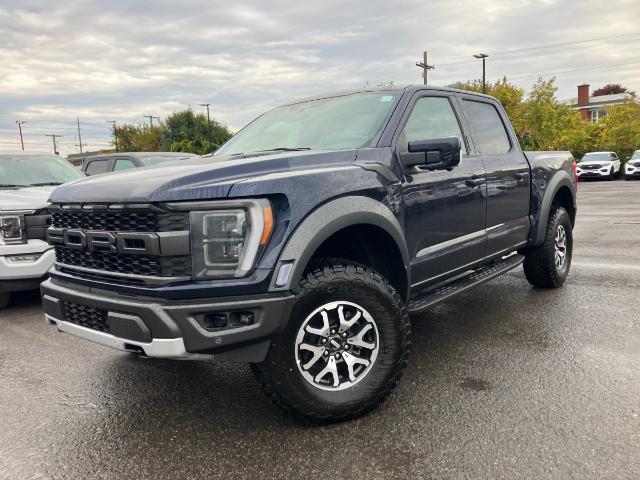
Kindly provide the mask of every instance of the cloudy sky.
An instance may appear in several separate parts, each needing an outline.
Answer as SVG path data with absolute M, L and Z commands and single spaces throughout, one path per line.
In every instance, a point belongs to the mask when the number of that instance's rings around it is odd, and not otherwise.
M 607 83 L 620 83 L 640 93 L 640 2 L 636 0 L 583 1 L 543 0 L 426 1 L 328 0 L 311 2 L 286 0 L 216 1 L 143 1 L 0 0 L 0 149 L 20 148 L 16 120 L 24 120 L 25 145 L 29 149 L 52 151 L 50 134 L 60 134 L 61 153 L 77 153 L 76 117 L 80 118 L 83 143 L 91 150 L 108 147 L 110 121 L 142 123 L 146 114 L 162 117 L 190 106 L 200 110 L 199 103 L 211 103 L 213 116 L 235 130 L 265 110 L 294 97 L 382 82 L 421 83 L 420 71 L 415 65 L 426 48 L 435 70 L 430 71 L 430 83 L 440 85 L 480 77 L 481 65 L 471 54 L 482 52 L 489 54 L 487 76 L 491 80 L 504 76 L 526 89 L 539 77 L 557 76 L 558 98 L 573 98 L 578 83 L 589 83 L 594 88 Z

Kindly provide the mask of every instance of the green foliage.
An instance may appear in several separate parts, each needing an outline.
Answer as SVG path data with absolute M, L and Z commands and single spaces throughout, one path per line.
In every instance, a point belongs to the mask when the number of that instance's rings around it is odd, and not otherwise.
M 159 151 L 162 139 L 162 128 L 158 126 L 151 127 L 128 124 L 124 124 L 116 127 L 118 142 L 118 147 L 119 151 L 141 152 L 142 151 Z
M 608 151 L 615 151 L 621 159 L 625 159 L 632 154 L 634 150 L 640 149 L 640 105 L 634 102 L 628 102 L 624 104 L 607 107 L 607 115 L 597 122 L 600 129 L 598 137 L 598 149 Z
M 640 105 L 634 102 L 606 108 L 609 114 L 594 124 L 583 120 L 579 112 L 558 101 L 556 95 L 555 79 L 545 80 L 539 79 L 525 97 L 523 90 L 509 83 L 505 77 L 496 83 L 487 83 L 487 94 L 494 96 L 500 100 L 510 118 L 523 149 L 528 150 L 570 150 L 575 158 L 579 158 L 587 152 L 597 150 L 607 150 L 616 151 L 620 157 L 624 158 L 634 150 L 640 148 Z M 468 82 L 458 82 L 451 87 L 477 92 L 482 92 L 482 80 L 476 80 Z
M 201 113 L 195 115 L 191 108 L 168 116 L 166 120 L 153 127 L 129 124 L 120 125 L 116 128 L 118 143 L 118 150 L 123 151 L 168 151 L 187 152 L 199 154 L 205 154 L 216 150 L 233 135 L 228 128 L 211 118 L 211 143 L 210 145 L 207 117 Z

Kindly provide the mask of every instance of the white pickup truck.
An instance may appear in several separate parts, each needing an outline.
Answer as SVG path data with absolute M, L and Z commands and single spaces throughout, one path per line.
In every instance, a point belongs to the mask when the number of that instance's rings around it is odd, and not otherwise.
M 46 241 L 46 232 L 50 217 L 46 209 L 49 196 L 56 186 L 83 177 L 83 174 L 64 159 L 47 153 L 0 152 L 0 308 L 4 308 L 9 302 L 10 292 L 22 290 L 37 289 L 54 261 L 54 253 L 52 248 Z

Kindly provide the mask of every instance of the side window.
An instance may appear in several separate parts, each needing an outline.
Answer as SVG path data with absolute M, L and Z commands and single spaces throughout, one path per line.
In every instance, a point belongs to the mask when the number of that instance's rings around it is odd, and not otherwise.
M 94 175 L 108 172 L 109 162 L 108 158 L 103 160 L 90 160 L 85 171 L 86 175 Z
M 457 118 L 448 98 L 444 97 L 423 97 L 418 99 L 407 121 L 399 140 L 403 144 L 398 144 L 402 150 L 406 151 L 408 142 L 419 139 L 426 139 L 448 137 L 454 136 L 459 138 L 463 153 L 468 153 L 465 144 Z
M 116 171 L 129 169 L 137 167 L 136 166 L 131 160 L 127 159 L 117 159 L 113 170 Z
M 506 154 L 511 148 L 511 146 L 507 132 L 498 112 L 494 105 L 482 102 L 467 100 L 463 100 L 464 107 L 470 122 L 475 144 L 480 154 L 488 155 L 495 154 Z

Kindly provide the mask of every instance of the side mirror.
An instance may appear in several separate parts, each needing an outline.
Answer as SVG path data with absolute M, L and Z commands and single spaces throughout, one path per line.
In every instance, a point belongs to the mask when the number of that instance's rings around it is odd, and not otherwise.
M 461 147 L 459 138 L 455 137 L 442 137 L 444 138 L 422 139 L 413 140 L 408 143 L 408 152 L 400 155 L 405 167 L 410 168 L 416 166 L 421 166 L 429 170 L 444 169 L 454 167 L 460 163 L 460 151 Z

